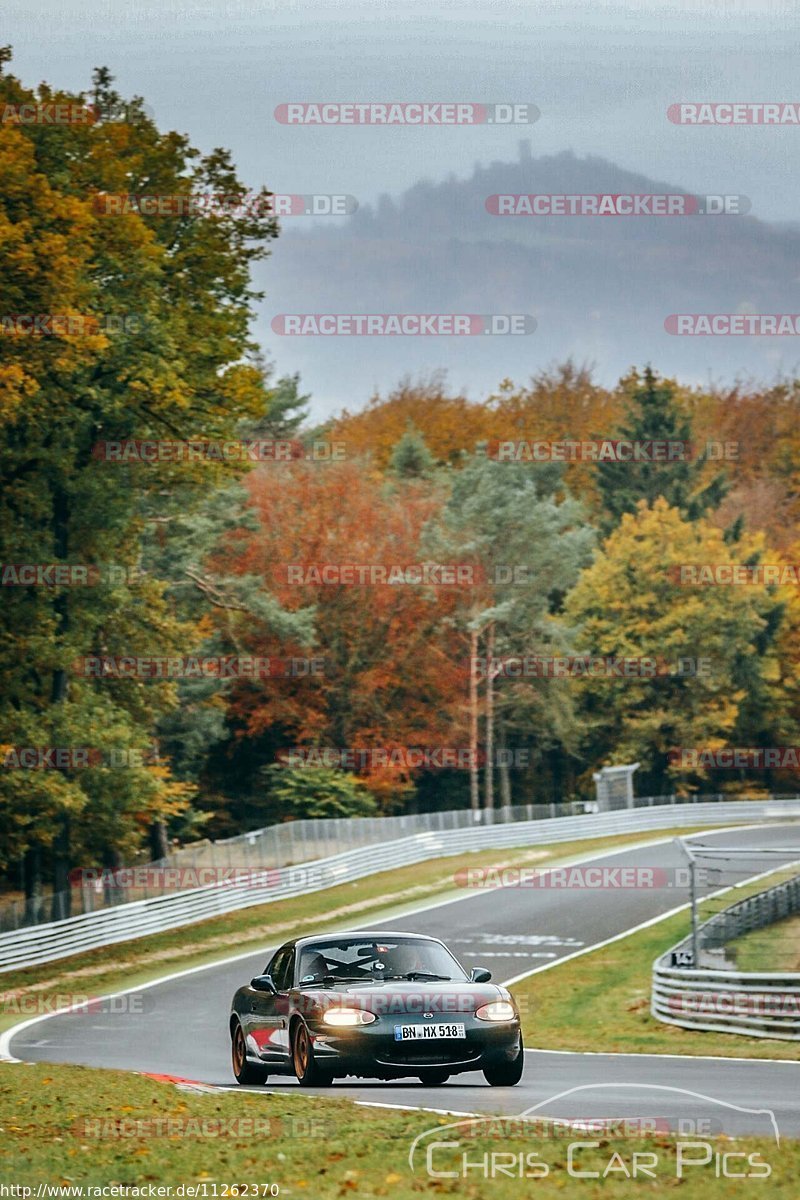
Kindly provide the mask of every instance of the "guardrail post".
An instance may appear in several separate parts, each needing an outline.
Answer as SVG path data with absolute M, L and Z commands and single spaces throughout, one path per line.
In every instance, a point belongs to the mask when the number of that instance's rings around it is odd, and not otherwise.
M 693 961 L 695 968 L 700 968 L 698 918 L 697 909 L 696 878 L 695 861 L 691 857 L 689 866 L 690 874 L 690 896 L 692 931 L 692 945 Z

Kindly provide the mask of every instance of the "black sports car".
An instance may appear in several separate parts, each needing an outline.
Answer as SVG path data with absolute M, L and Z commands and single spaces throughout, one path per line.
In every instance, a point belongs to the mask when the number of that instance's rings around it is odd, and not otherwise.
M 295 938 L 279 948 L 263 972 L 235 993 L 229 1020 L 234 1075 L 240 1084 L 264 1083 L 269 1075 L 295 1075 L 302 1085 L 327 1085 L 336 1077 L 357 1076 L 386 1080 L 415 1075 L 426 1085 L 443 1084 L 452 1074 L 481 1069 L 489 1085 L 510 1087 L 521 1079 L 524 1057 L 518 1012 L 509 991 L 490 982 L 490 971 L 475 966 L 469 976 L 442 942 L 429 936 L 390 932 L 357 932 Z

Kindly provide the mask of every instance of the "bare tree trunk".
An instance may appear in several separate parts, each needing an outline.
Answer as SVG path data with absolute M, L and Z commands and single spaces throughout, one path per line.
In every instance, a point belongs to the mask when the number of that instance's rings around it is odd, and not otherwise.
M 113 847 L 106 846 L 103 851 L 103 874 L 104 902 L 106 906 L 112 906 L 125 901 L 125 889 L 120 885 L 118 873 L 121 866 L 121 857 L 119 851 Z
M 488 627 L 487 652 L 486 697 L 486 752 L 485 775 L 485 792 L 484 805 L 487 810 L 493 810 L 494 806 L 494 762 L 494 670 L 493 665 L 495 641 L 495 625 L 493 621 Z
M 71 915 L 71 894 L 68 875 L 70 863 L 70 825 L 69 812 L 64 812 L 54 840 L 52 861 L 53 867 L 53 893 L 51 901 L 51 920 L 63 919 Z M 69 549 L 69 521 L 70 515 L 68 495 L 63 485 L 57 481 L 52 492 L 52 528 L 55 556 L 60 561 L 67 560 Z M 54 599 L 57 636 L 60 643 L 70 631 L 70 620 L 68 588 Z M 69 692 L 69 678 L 66 668 L 60 667 L 54 670 L 51 685 L 51 706 L 64 705 Z
M 158 861 L 167 859 L 169 854 L 169 846 L 167 824 L 163 819 L 157 818 L 150 825 L 149 834 L 150 848 L 152 859 Z M 159 739 L 153 737 L 152 748 L 152 755 L 155 762 L 160 762 L 160 744 Z
M 169 848 L 166 825 L 163 820 L 155 820 L 150 827 L 150 844 L 151 854 L 154 861 L 158 861 L 167 858 L 169 853 Z
M 52 529 L 55 554 L 59 561 L 66 561 L 69 549 L 69 501 L 64 487 L 57 483 L 53 488 L 52 503 Z M 58 639 L 63 639 L 68 633 L 70 626 L 68 590 L 64 589 L 54 600 Z M 67 696 L 69 688 L 69 677 L 66 668 L 61 667 L 54 670 L 51 687 L 51 704 L 63 703 Z
M 477 659 L 479 636 L 477 630 L 472 630 L 470 636 L 470 668 L 469 691 L 470 747 L 470 799 L 471 809 L 475 812 L 479 811 L 480 805 L 478 763 L 478 692 Z
M 61 820 L 61 826 L 54 843 L 53 866 L 53 893 L 51 905 L 51 920 L 57 920 L 64 919 L 72 915 L 71 908 L 71 890 L 69 876 L 70 854 L 70 818 L 69 813 L 64 813 Z
M 31 924 L 38 923 L 42 918 L 42 904 L 43 906 L 41 863 L 41 847 L 35 844 L 26 851 L 23 864 L 25 901 L 25 922 Z
M 499 769 L 499 776 L 501 803 L 503 807 L 510 807 L 512 800 L 510 777 L 510 773 L 506 755 L 504 752 L 506 749 L 506 728 L 504 724 L 500 722 L 498 742 L 501 751 Z

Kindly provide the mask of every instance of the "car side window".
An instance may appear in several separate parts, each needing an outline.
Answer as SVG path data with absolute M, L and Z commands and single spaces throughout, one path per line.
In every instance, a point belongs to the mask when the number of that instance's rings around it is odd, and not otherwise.
M 288 954 L 283 965 L 282 978 L 278 986 L 279 990 L 284 991 L 288 991 L 293 986 L 295 958 L 295 951 L 293 947 Z
M 275 954 L 265 969 L 265 974 L 270 974 L 276 987 L 280 987 L 280 977 L 287 955 L 289 951 L 288 947 L 281 947 Z
M 278 951 L 271 962 L 268 973 L 272 975 L 273 981 L 278 991 L 287 991 L 292 982 L 294 953 L 292 947 L 285 947 Z

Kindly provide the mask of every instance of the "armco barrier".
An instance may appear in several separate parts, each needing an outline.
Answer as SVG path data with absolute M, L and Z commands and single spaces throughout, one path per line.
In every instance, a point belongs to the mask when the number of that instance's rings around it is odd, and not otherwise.
M 222 883 L 122 905 L 0 935 L 0 972 L 55 960 L 87 950 L 177 928 L 229 912 L 293 896 L 299 896 L 384 871 L 443 856 L 485 849 L 528 846 L 691 825 L 737 824 L 768 819 L 800 817 L 800 802 L 769 800 L 667 805 L 602 814 L 517 822 L 485 827 L 421 833 L 290 867 L 264 871 L 263 884 L 252 876 L 244 882 Z
M 579 802 L 498 806 L 490 810 L 466 808 L 390 816 L 295 819 L 215 841 L 205 839 L 170 849 L 168 855 L 155 861 L 128 863 L 122 869 L 136 867 L 143 885 L 114 886 L 112 881 L 101 889 L 73 884 L 69 890 L 36 898 L 0 901 L 0 934 L 138 900 L 148 900 L 174 891 L 174 885 L 161 886 L 154 881 L 169 875 L 174 868 L 206 874 L 208 880 L 234 868 L 261 870 L 280 868 L 326 858 L 371 845 L 423 833 L 445 833 L 457 829 L 585 814 L 587 806 Z M 636 808 L 675 801 L 672 797 L 636 797 Z M 692 797 L 692 802 L 719 801 L 723 796 Z M 203 886 L 204 878 L 185 886 Z
M 690 935 L 658 958 L 653 965 L 651 1011 L 658 1020 L 689 1029 L 733 1033 L 784 1040 L 800 1040 L 800 972 L 739 972 L 714 968 L 687 968 L 671 966 L 672 954 L 691 949 L 692 939 Z M 775 921 L 800 912 L 800 875 L 728 906 L 700 926 L 698 935 L 704 947 L 719 947 L 753 929 L 765 927 Z

